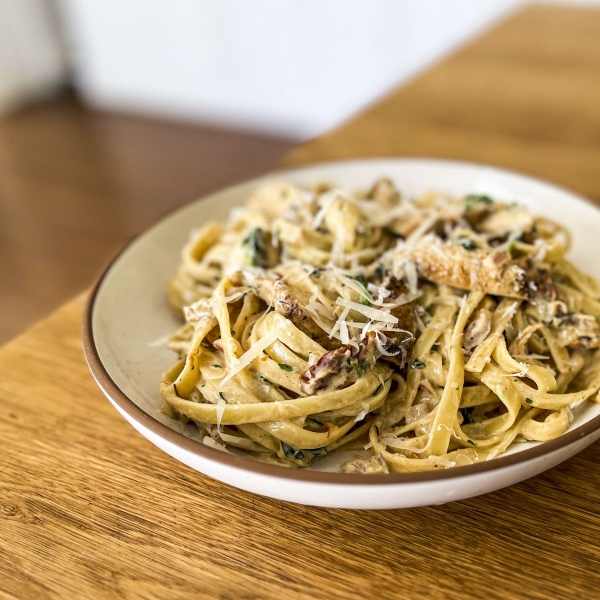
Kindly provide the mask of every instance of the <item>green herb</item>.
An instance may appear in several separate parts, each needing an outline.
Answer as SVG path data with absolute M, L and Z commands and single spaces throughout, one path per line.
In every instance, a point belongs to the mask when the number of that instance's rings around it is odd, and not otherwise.
M 227 402 L 223 394 L 224 393 L 219 392 L 219 395 L 220 399 L 221 399 L 226 402 Z
M 205 384 L 203 384 L 202 383 L 201 388 L 205 387 Z
M 310 450 L 311 453 L 315 456 L 323 456 L 327 454 L 327 450 L 325 447 L 321 447 L 319 448 L 315 448 Z
M 419 358 L 415 358 L 410 366 L 414 369 L 422 369 L 426 368 L 426 364 L 421 360 Z
M 383 386 L 384 385 L 380 383 L 380 384 L 375 390 L 372 394 L 372 397 L 376 396 L 382 388 Z
M 351 361 L 351 365 L 357 377 L 357 378 L 361 378 L 368 370 L 371 364 L 367 361 L 360 363 L 357 361 Z
M 285 371 L 291 372 L 292 370 L 293 372 L 293 367 L 292 367 L 289 365 L 282 363 L 278 363 L 279 368 Z
M 527 404 L 533 404 L 533 402 L 531 398 L 526 398 L 525 400 Z
M 217 364 L 213 364 L 212 367 L 215 368 L 222 368 L 221 366 Z
M 245 250 L 245 263 L 249 266 L 268 267 L 267 244 L 267 239 L 266 232 L 260 228 L 253 228 L 243 242 L 242 245 Z
M 288 459 L 293 460 L 300 460 L 304 459 L 304 455 L 302 451 L 294 449 L 294 448 L 285 442 L 281 442 L 281 447 L 284 454 Z
M 473 241 L 466 238 L 459 238 L 457 241 L 463 248 L 469 251 L 477 250 L 479 248 L 478 247 Z
M 363 292 L 361 300 L 361 304 L 368 306 L 371 306 L 371 302 L 368 299 L 368 293 L 367 286 L 368 284 L 366 279 L 362 273 L 353 278 L 360 284 L 363 289 Z
M 467 443 L 473 446 L 476 446 L 476 443 L 469 439 L 468 438 Z
M 234 336 L 236 332 L 234 331 L 236 330 L 231 329 L 230 332 L 232 336 Z
M 375 277 L 379 278 L 383 278 L 385 273 L 385 269 L 383 265 L 381 264 L 379 264 L 375 270 L 374 273 Z
M 490 205 L 494 203 L 494 202 L 489 196 L 485 195 L 470 194 L 465 197 L 464 202 L 465 206 L 467 210 L 473 209 L 477 204 L 482 203 Z

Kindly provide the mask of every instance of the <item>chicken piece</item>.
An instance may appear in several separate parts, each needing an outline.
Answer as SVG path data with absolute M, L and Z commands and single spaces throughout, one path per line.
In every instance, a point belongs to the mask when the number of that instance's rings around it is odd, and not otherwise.
M 391 208 L 400 201 L 400 195 L 397 189 L 393 183 L 389 178 L 381 178 L 375 182 L 373 186 L 367 195 L 368 199 L 372 200 L 385 208 Z
M 391 353 L 397 349 L 402 351 L 395 357 L 386 357 L 386 360 L 401 365 L 405 359 L 410 353 L 414 345 L 417 333 L 417 324 L 412 303 L 406 303 L 390 310 L 391 315 L 397 318 L 399 322 L 393 327 L 404 330 L 401 332 L 392 332 L 382 331 L 392 345 L 386 349 Z M 407 284 L 402 280 L 395 277 L 391 277 L 384 282 L 384 287 L 393 293 L 386 301 L 392 302 L 400 296 L 409 292 Z
M 561 346 L 593 348 L 600 348 L 600 325 L 594 316 L 579 313 L 567 315 L 559 320 L 558 325 L 555 320 L 553 324 L 556 330 L 558 341 Z
M 300 384 L 302 391 L 308 395 L 312 395 L 344 388 L 353 383 L 372 369 L 376 361 L 375 353 L 376 345 L 376 336 L 374 332 L 369 332 L 365 338 L 365 341 L 360 343 L 358 352 L 352 345 L 343 346 L 325 354 L 312 366 L 306 371 L 300 375 Z
M 339 469 L 339 473 L 381 474 L 389 474 L 389 469 L 384 459 L 380 455 L 363 458 L 360 458 L 349 461 L 341 465 Z
M 494 234 L 500 236 L 518 232 L 528 232 L 533 228 L 534 222 L 533 218 L 529 212 L 525 209 L 515 208 L 503 208 L 503 209 L 493 212 L 477 225 L 477 230 L 486 233 Z
M 210 300 L 202 299 L 189 306 L 184 307 L 184 315 L 187 322 L 194 328 L 200 322 L 216 321 Z
M 477 310 L 468 324 L 465 330 L 463 342 L 463 346 L 467 351 L 479 345 L 487 336 L 491 329 L 493 313 L 488 308 L 482 308 Z
M 326 333 L 312 318 L 306 311 L 301 302 L 288 286 L 280 281 L 275 281 L 264 278 L 257 278 L 258 295 L 266 302 L 272 306 L 274 310 L 288 319 L 299 329 L 315 341 L 328 350 L 332 350 L 339 347 L 339 342 L 334 339 L 330 339 Z
M 394 257 L 394 262 L 403 262 L 409 259 L 415 263 L 420 276 L 436 283 L 473 291 L 480 290 L 492 295 L 496 295 L 519 298 L 528 298 L 530 294 L 529 289 L 529 281 L 523 268 L 510 259 L 509 254 L 503 251 L 496 251 L 489 253 L 481 249 L 467 249 L 459 243 L 445 242 L 436 237 L 428 236 L 413 246 L 399 248 Z

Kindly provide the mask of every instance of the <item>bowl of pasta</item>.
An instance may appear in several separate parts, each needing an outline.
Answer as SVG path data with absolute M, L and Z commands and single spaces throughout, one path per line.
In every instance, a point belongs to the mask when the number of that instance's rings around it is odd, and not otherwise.
M 492 491 L 529 478 L 569 458 L 600 437 L 600 265 L 596 258 L 600 210 L 569 191 L 530 177 L 482 165 L 423 159 L 379 159 L 323 164 L 279 172 L 222 191 L 181 208 L 132 241 L 110 264 L 90 296 L 84 324 L 84 348 L 90 369 L 107 398 L 140 433 L 176 459 L 209 476 L 248 491 L 298 503 L 343 508 L 396 508 L 443 503 Z

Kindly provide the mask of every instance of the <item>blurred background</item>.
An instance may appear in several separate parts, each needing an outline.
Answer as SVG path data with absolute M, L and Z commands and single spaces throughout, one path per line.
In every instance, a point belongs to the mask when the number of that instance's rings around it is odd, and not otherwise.
M 274 168 L 284 155 L 301 142 L 338 126 L 397 86 L 402 85 L 528 3 L 524 0 L 0 0 L 0 295 L 0 344 L 90 284 L 104 264 L 123 243 L 173 208 L 210 191 Z M 562 4 L 600 5 L 600 0 L 566 1 Z

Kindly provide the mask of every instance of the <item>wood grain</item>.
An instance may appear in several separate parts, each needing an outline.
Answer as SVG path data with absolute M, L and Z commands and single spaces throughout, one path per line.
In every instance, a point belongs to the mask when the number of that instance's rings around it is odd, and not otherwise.
M 124 598 L 307 599 L 356 598 L 499 599 L 596 598 L 600 585 L 600 444 L 596 444 L 559 467 L 519 485 L 486 496 L 436 507 L 383 512 L 318 509 L 279 502 L 236 490 L 201 475 L 171 459 L 136 433 L 116 412 L 97 389 L 83 362 L 79 332 L 83 299 L 79 297 L 0 351 L 0 599 Z M 412 138 L 423 154 L 490 160 L 539 173 L 551 179 L 563 178 L 573 187 L 600 199 L 600 172 L 587 167 L 600 150 L 600 137 L 592 135 L 600 120 L 600 102 L 594 107 L 584 98 L 577 100 L 594 86 L 600 63 L 600 16 L 597 12 L 536 7 L 525 11 L 341 129 L 296 151 L 287 163 L 342 156 L 409 153 L 410 143 L 387 132 L 410 129 Z M 528 67 L 531 78 L 554 78 L 554 89 L 560 95 L 575 71 L 584 85 L 571 90 L 570 108 L 559 123 L 551 106 L 556 100 L 534 91 L 537 85 L 523 76 L 511 82 L 512 94 L 499 101 L 493 75 L 510 77 Z M 453 75 L 471 69 L 480 76 L 473 86 L 487 87 L 489 93 L 463 94 L 462 109 L 451 101 L 458 85 Z M 514 114 L 527 115 L 554 141 L 536 141 L 525 120 L 519 125 L 500 119 Z M 558 169 L 568 153 L 586 157 L 579 171 Z M 496 106 L 497 132 L 491 136 L 493 119 L 480 108 L 481 101 Z M 422 104 L 422 112 L 414 108 L 414 123 L 398 107 Z M 547 162 L 529 157 L 533 145 L 542 149 Z M 536 60 L 530 60 L 525 39 L 534 39 Z M 448 115 L 449 126 L 435 119 L 433 114 Z M 570 49 L 568 57 L 554 45 Z
M 539 176 L 575 190 L 600 203 L 600 10 L 558 7 L 534 7 L 523 11 L 399 90 L 394 91 L 372 108 L 340 128 L 320 137 L 288 154 L 286 162 L 291 165 L 311 162 L 370 156 L 399 156 L 440 157 L 491 164 Z
M 103 266 L 132 236 L 148 227 L 165 214 L 190 200 L 272 168 L 292 145 L 290 141 L 255 134 L 89 110 L 68 96 L 29 108 L 0 122 L 0 271 L 4 280 L 0 290 L 0 344 L 5 342 L 91 284 Z

